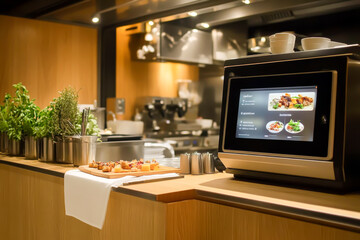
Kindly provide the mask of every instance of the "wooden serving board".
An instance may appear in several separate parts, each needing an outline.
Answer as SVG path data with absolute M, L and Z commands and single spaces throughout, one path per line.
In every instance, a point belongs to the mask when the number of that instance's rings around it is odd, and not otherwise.
M 131 172 L 131 171 L 119 173 L 109 172 L 104 172 L 101 170 L 96 169 L 98 168 L 91 168 L 87 165 L 82 165 L 84 166 L 79 166 L 79 170 L 83 172 L 91 174 L 96 176 L 113 179 L 114 178 L 119 178 L 131 175 L 132 176 L 155 175 L 154 174 L 174 173 L 180 173 L 180 169 L 176 168 L 163 166 L 159 166 L 158 170 L 143 171 L 135 172 Z

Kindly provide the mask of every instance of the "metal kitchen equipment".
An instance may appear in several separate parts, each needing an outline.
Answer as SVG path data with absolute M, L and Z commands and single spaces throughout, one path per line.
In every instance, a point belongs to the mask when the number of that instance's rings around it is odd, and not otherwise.
M 144 132 L 156 132 L 178 130 L 189 130 L 190 128 L 194 128 L 194 126 L 190 124 L 185 124 L 180 121 L 175 121 L 176 116 L 180 118 L 186 115 L 187 109 L 187 99 L 183 98 L 177 98 L 155 97 L 143 97 L 137 99 L 136 104 L 138 108 L 142 110 L 142 121 L 144 121 Z M 198 125 L 195 125 L 196 129 L 200 129 Z
M 21 140 L 9 139 L 8 151 L 9 155 L 14 156 L 23 156 L 24 154 L 24 141 Z
M 185 154 L 180 154 L 180 170 L 182 174 L 190 174 L 191 172 L 191 154 L 187 153 L 183 153 Z
M 55 144 L 52 138 L 50 137 L 43 137 L 45 138 L 38 139 L 38 146 L 39 156 L 39 160 L 45 162 L 54 162 L 56 157 L 55 152 Z
M 202 157 L 200 153 L 199 153 L 196 152 L 191 154 L 191 174 L 196 174 L 194 175 L 203 174 L 203 161 Z
M 215 173 L 214 160 L 214 155 L 212 153 L 208 153 L 202 153 L 201 157 L 203 161 L 203 165 L 204 173 L 208 174 Z
M 287 183 L 301 184 L 334 189 L 345 189 L 360 186 L 360 161 L 360 150 L 357 140 L 360 134 L 360 117 L 358 104 L 360 100 L 360 95 L 358 91 L 360 87 L 360 45 L 351 45 L 343 47 L 283 54 L 264 55 L 226 61 L 225 66 L 222 111 L 219 150 L 219 157 L 226 167 L 228 172 L 239 178 L 250 178 Z M 306 106 L 303 100 L 307 98 Z M 290 99 L 293 105 L 289 104 Z
M 128 141 L 116 141 L 100 142 L 96 143 L 96 160 L 104 162 L 124 160 L 130 160 L 144 158 L 144 141 L 140 140 Z
M 5 154 L 9 152 L 8 151 L 9 141 L 8 136 L 6 132 L 2 132 L 1 135 L 1 152 Z
M 38 147 L 37 138 L 36 140 L 35 136 L 25 136 L 25 159 L 38 159 Z
M 82 136 L 74 137 L 73 140 L 73 162 L 74 166 L 76 166 L 87 165 L 88 163 L 96 160 L 96 148 L 97 136 L 92 136 L 86 135 L 88 136 Z
M 66 136 L 64 137 L 57 137 L 56 140 L 56 162 L 63 163 L 73 163 L 73 154 L 74 156 L 73 149 L 73 138 L 78 136 Z

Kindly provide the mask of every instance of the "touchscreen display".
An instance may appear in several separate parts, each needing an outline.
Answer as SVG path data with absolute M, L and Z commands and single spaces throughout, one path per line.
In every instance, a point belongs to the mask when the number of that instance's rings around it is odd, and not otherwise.
M 314 135 L 315 107 L 316 108 L 317 86 L 307 86 L 305 87 L 273 88 L 240 89 L 239 106 L 237 120 L 236 138 L 264 139 L 267 140 L 279 140 L 302 141 L 312 142 Z

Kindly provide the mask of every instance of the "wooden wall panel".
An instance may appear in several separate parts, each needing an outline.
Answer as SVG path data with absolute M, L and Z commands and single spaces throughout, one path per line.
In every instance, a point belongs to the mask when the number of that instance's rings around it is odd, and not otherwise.
M 58 92 L 66 87 L 71 86 L 79 91 L 79 103 L 92 103 L 97 97 L 97 29 L 33 20 L 4 16 L 0 16 L 0 99 L 2 100 L 6 92 L 13 93 L 12 84 L 21 82 L 28 88 L 31 98 L 36 98 L 36 103 L 42 108 L 46 106 L 53 98 L 58 96 Z
M 116 97 L 121 98 L 125 98 L 126 104 L 124 119 L 131 119 L 135 112 L 135 102 L 138 97 L 150 96 L 173 97 L 177 97 L 177 79 L 189 79 L 194 81 L 198 81 L 199 70 L 197 65 L 192 65 L 179 63 L 161 62 L 132 61 L 130 56 L 129 45 L 129 35 L 125 34 L 123 30 L 126 27 L 119 27 L 116 34 L 117 39 L 116 48 Z

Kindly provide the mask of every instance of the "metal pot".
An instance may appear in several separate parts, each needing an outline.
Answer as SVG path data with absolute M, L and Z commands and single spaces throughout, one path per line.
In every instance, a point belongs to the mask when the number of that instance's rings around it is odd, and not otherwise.
M 0 152 L 2 152 L 3 154 L 4 150 L 4 134 L 6 133 L 2 132 L 0 134 Z
M 50 137 L 45 137 L 38 140 L 39 152 L 39 159 L 40 161 L 49 162 L 54 162 L 55 160 L 55 144 L 52 138 Z
M 25 159 L 38 159 L 38 147 L 36 138 L 33 136 L 25 136 Z
M 80 136 L 76 137 L 73 137 L 73 144 L 74 156 L 73 160 L 74 166 L 86 165 L 90 162 L 95 160 L 96 154 L 96 146 L 97 136 Z
M 7 133 L 4 133 L 3 146 L 3 151 L 1 151 L 5 154 L 9 153 L 8 152 L 9 144 L 9 139 Z
M 9 147 L 8 149 L 9 155 L 16 156 L 23 156 L 24 154 L 24 142 L 20 140 L 10 139 L 9 142 Z
M 74 136 L 66 136 L 63 138 L 61 137 L 57 137 L 56 144 L 56 162 L 63 163 L 73 163 L 73 142 Z

